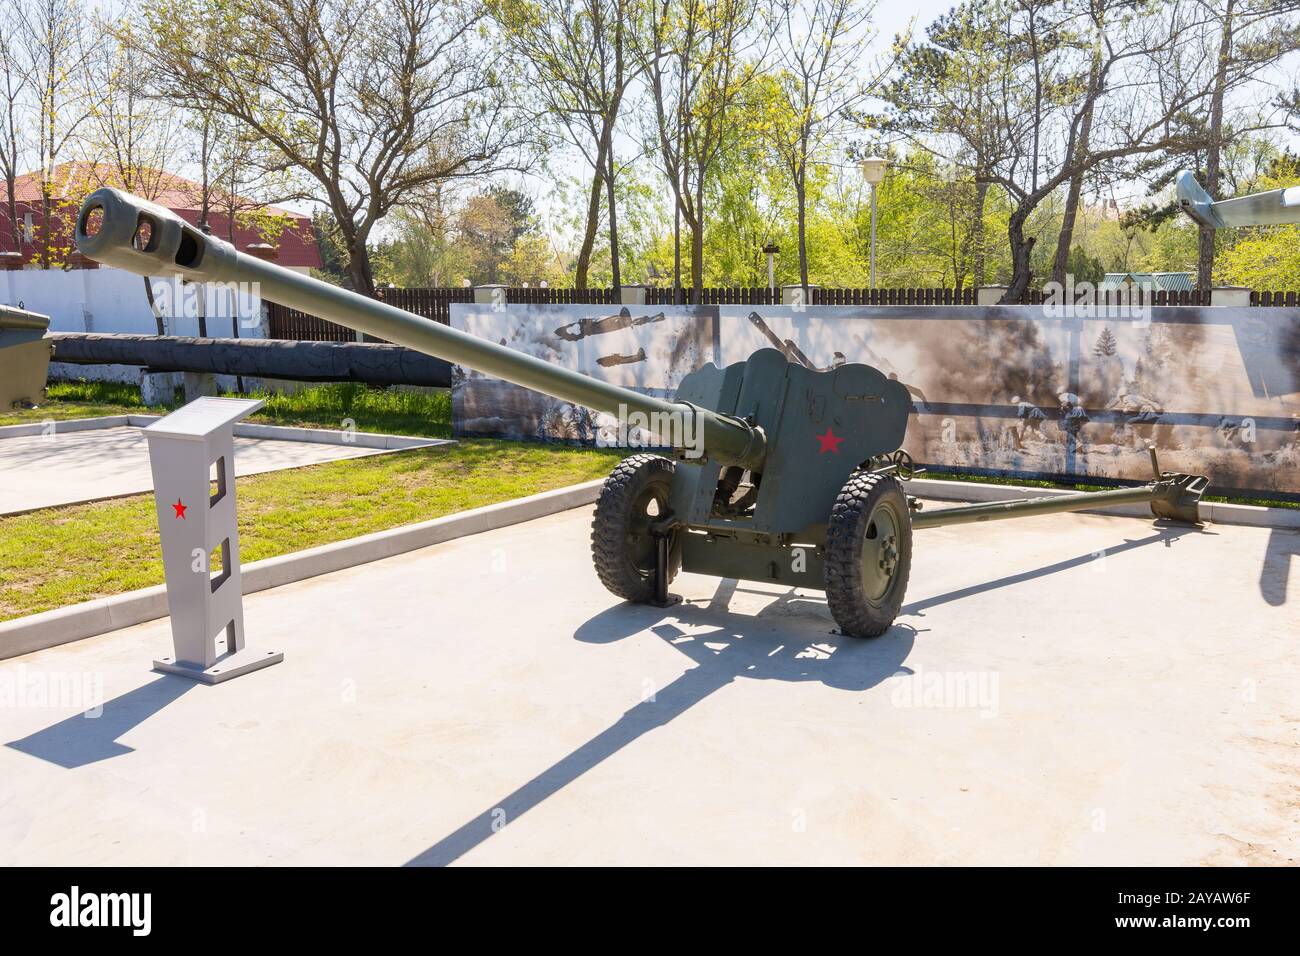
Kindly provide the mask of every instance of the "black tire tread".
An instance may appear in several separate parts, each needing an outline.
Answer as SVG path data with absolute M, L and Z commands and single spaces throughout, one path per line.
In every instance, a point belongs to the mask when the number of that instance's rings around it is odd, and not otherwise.
M 872 637 L 881 635 L 890 628 L 903 603 L 910 574 L 911 546 L 911 525 L 907 497 L 898 479 L 891 475 L 875 475 L 861 470 L 850 476 L 837 497 L 828 523 L 825 562 L 826 597 L 831 614 L 843 633 L 855 637 Z M 898 497 L 902 526 L 900 530 L 898 577 L 888 602 L 880 607 L 871 606 L 863 590 L 860 574 L 865 526 L 878 501 L 886 495 Z
M 592 558 L 597 575 L 603 586 L 615 595 L 629 601 L 644 603 L 654 598 L 654 577 L 642 574 L 629 558 L 626 540 L 628 517 L 634 503 L 647 481 L 662 477 L 671 485 L 676 463 L 659 455 L 639 454 L 626 458 L 615 467 L 605 481 L 597 501 L 592 524 L 591 539 Z M 677 570 L 670 566 L 670 577 Z

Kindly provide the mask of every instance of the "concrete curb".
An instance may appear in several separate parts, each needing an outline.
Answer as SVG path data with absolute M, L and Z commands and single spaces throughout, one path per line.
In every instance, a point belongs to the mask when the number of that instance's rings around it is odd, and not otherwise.
M 361 432 L 345 432 L 327 429 L 277 426 L 242 421 L 234 426 L 235 437 L 264 438 L 288 441 L 298 441 L 393 450 L 456 444 L 453 439 L 436 439 Z
M 53 434 L 130 426 L 132 417 L 143 418 L 150 416 L 115 415 L 84 419 L 52 420 L 23 424 L 0 426 L 0 439 L 32 436 L 44 434 L 48 426 L 53 425 Z
M 908 492 L 922 498 L 961 502 L 988 502 L 1035 498 L 1057 497 L 1073 493 L 1068 490 L 918 478 L 907 482 Z M 1300 509 L 1291 509 L 1210 502 L 1202 502 L 1199 507 L 1201 518 L 1210 523 L 1288 529 L 1300 529 Z M 1146 518 L 1151 518 L 1151 511 L 1146 504 L 1126 504 L 1086 510 L 1090 513 Z
M 238 437 L 260 438 L 394 450 L 456 443 L 450 439 L 438 439 L 291 426 L 281 426 L 241 421 L 234 426 L 234 434 Z M 145 427 L 159 420 L 159 415 L 117 415 L 91 418 L 0 426 L 0 439 L 41 435 L 50 424 L 54 425 L 53 434 L 76 432 L 119 427 Z
M 596 480 L 401 527 L 246 564 L 241 568 L 245 595 L 463 537 L 520 523 L 594 503 L 604 480 Z M 161 585 L 57 609 L 0 623 L 0 659 L 10 658 L 164 617 L 168 614 L 165 586 Z

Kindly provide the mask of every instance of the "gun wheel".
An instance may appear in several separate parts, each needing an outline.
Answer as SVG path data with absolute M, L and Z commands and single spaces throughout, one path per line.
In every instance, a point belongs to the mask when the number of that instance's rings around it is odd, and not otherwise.
M 675 462 L 660 456 L 643 454 L 629 457 L 620 463 L 606 479 L 596 505 L 591 536 L 593 562 L 600 581 L 610 592 L 628 601 L 647 602 L 654 598 L 655 585 L 656 541 L 650 530 L 651 524 L 667 512 L 669 494 L 675 470 Z M 669 581 L 675 576 L 681 567 L 681 546 L 675 533 L 670 541 Z
M 831 614 L 843 633 L 855 637 L 875 637 L 889 629 L 902 606 L 909 577 L 912 546 L 910 512 L 902 485 L 894 476 L 857 472 L 849 478 L 837 498 L 828 523 L 825 566 L 826 594 Z

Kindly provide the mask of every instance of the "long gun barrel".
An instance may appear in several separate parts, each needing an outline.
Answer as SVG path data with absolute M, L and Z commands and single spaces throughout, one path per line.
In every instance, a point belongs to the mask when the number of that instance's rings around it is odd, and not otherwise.
M 692 434 L 702 435 L 704 453 L 719 463 L 761 470 L 766 454 L 766 440 L 762 429 L 736 418 L 686 403 L 668 402 L 595 379 L 440 324 L 386 304 L 239 252 L 231 244 L 204 234 L 166 208 L 112 188 L 100 188 L 85 199 L 77 219 L 75 241 L 80 253 L 105 265 L 145 276 L 176 274 L 191 282 L 255 283 L 264 299 L 304 311 L 344 326 L 588 408 L 612 414 L 639 412 L 652 421 L 694 422 Z
M 142 275 L 177 274 L 188 281 L 255 283 L 263 297 L 421 352 L 599 411 L 647 416 L 650 432 L 667 429 L 680 435 L 685 459 L 707 460 L 708 467 L 689 467 L 657 454 L 635 454 L 620 461 L 601 490 L 593 516 L 591 543 L 594 569 L 609 592 L 626 600 L 668 606 L 668 584 L 678 570 L 825 591 L 829 610 L 843 633 L 863 637 L 884 634 L 901 610 L 910 572 L 912 530 L 1145 501 L 1159 518 L 1196 522 L 1205 477 L 1162 472 L 1152 449 L 1153 481 L 1142 487 L 926 510 L 903 489 L 914 468 L 902 445 L 914 406 L 905 385 L 868 364 L 836 361 L 820 369 L 791 342 L 778 337 L 759 316 L 756 323 L 777 348 L 763 348 L 723 369 L 708 363 L 684 376 L 671 403 L 611 385 L 237 252 L 227 243 L 207 237 L 166 209 L 109 188 L 88 196 L 77 219 L 76 245 L 88 258 Z

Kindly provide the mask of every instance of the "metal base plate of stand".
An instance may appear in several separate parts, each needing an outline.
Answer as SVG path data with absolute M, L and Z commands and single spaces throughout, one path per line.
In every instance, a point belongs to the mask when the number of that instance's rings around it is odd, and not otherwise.
M 214 684 L 284 661 L 284 652 L 252 648 L 246 648 L 220 659 L 206 669 L 194 664 L 177 661 L 169 656 L 153 661 L 153 670 L 178 675 L 207 684 Z

